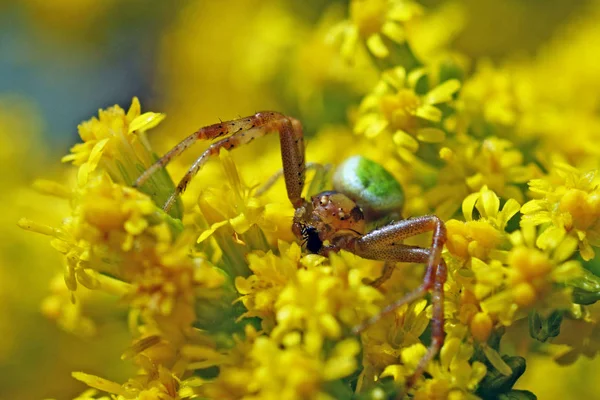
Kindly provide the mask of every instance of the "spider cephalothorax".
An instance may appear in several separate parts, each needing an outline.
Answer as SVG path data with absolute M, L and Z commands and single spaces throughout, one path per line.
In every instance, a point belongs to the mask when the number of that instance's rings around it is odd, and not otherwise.
M 186 138 L 155 163 L 137 179 L 135 186 L 141 185 L 153 174 L 199 139 L 220 139 L 209 146 L 193 164 L 182 179 L 164 207 L 167 211 L 190 181 L 211 156 L 218 154 L 221 148 L 232 149 L 269 133 L 279 133 L 287 196 L 295 209 L 292 231 L 309 252 L 325 255 L 334 252 L 345 250 L 364 258 L 385 261 L 381 277 L 369 284 L 380 287 L 392 274 L 396 262 L 412 262 L 426 264 L 425 276 L 420 286 L 383 309 L 380 313 L 353 329 L 357 334 L 379 321 L 382 316 L 431 292 L 432 311 L 431 330 L 431 342 L 428 350 L 421 360 L 408 384 L 412 384 L 423 372 L 427 364 L 439 351 L 444 339 L 443 286 L 446 279 L 446 266 L 441 254 L 446 238 L 445 225 L 439 218 L 433 215 L 396 220 L 400 217 L 404 194 L 400 185 L 388 171 L 378 164 L 361 156 L 352 157 L 340 165 L 334 174 L 333 185 L 336 191 L 326 191 L 311 197 L 309 202 L 302 197 L 306 167 L 302 127 L 298 120 L 276 112 L 262 112 L 248 117 L 223 122 L 202 128 Z M 402 244 L 405 238 L 432 231 L 431 247 L 424 248 Z M 374 220 L 385 221 L 384 225 L 367 232 L 367 226 L 374 226 Z M 275 180 L 271 179 L 265 186 L 270 187 Z
M 326 191 L 313 196 L 310 202 L 306 202 L 295 210 L 292 230 L 298 239 L 305 243 L 306 249 L 312 253 L 318 253 L 323 249 L 324 245 L 329 247 L 336 244 L 339 240 L 349 237 L 359 237 L 365 233 L 365 222 L 363 213 L 359 206 L 345 195 L 334 191 Z

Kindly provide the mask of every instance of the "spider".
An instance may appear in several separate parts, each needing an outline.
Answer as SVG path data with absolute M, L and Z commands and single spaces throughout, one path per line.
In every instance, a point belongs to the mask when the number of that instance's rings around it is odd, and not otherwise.
M 151 175 L 163 167 L 198 140 L 220 139 L 209 146 L 194 162 L 164 206 L 166 212 L 210 157 L 218 154 L 221 148 L 229 150 L 248 143 L 269 133 L 279 133 L 285 183 L 288 197 L 295 210 L 293 218 L 292 231 L 309 252 L 326 256 L 330 253 L 345 250 L 364 258 L 385 261 L 381 277 L 370 283 L 377 288 L 391 276 L 395 262 L 425 263 L 426 269 L 422 284 L 416 289 L 382 309 L 380 313 L 353 328 L 353 333 L 358 334 L 404 304 L 414 301 L 431 291 L 432 311 L 431 343 L 406 386 L 411 386 L 439 351 L 444 341 L 443 285 L 446 279 L 447 269 L 441 254 L 447 236 L 444 222 L 434 215 L 430 215 L 389 222 L 385 225 L 367 232 L 367 223 L 391 212 L 402 200 L 401 187 L 387 171 L 374 162 L 359 156 L 351 158 L 338 167 L 334 176 L 334 191 L 325 191 L 312 196 L 309 201 L 302 197 L 306 169 L 302 126 L 298 120 L 280 113 L 267 111 L 243 118 L 217 123 L 200 129 L 184 139 L 146 170 L 133 185 L 137 187 L 143 185 Z M 433 233 L 431 247 L 425 248 L 403 244 L 403 239 L 430 231 Z M 361 164 L 371 170 L 370 183 L 380 190 L 369 190 L 357 175 L 365 172 L 356 168 Z M 383 185 L 390 193 L 381 190 Z M 276 177 L 266 185 L 272 185 Z

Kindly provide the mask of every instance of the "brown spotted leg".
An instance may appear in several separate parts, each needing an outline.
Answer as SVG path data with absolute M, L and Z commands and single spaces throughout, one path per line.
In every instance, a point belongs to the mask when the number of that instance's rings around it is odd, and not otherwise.
M 426 354 L 422 357 L 412 375 L 406 382 L 406 387 L 412 387 L 416 381 L 424 371 L 428 364 L 440 350 L 444 340 L 444 292 L 443 287 L 447 277 L 447 267 L 443 258 L 436 271 L 433 287 L 432 296 L 432 317 L 431 342 Z
M 391 278 L 392 275 L 395 268 L 395 263 L 390 261 L 386 261 L 383 266 L 381 276 L 369 283 L 369 285 L 378 288 L 384 283 Z
M 260 112 L 248 117 L 217 123 L 200 129 L 187 137 L 165 154 L 138 177 L 133 186 L 138 188 L 145 183 L 155 172 L 164 167 L 173 159 L 181 154 L 199 140 L 209 140 L 230 135 L 259 126 L 274 120 L 285 118 L 281 113 L 266 111 L 268 112 Z
M 353 329 L 355 333 L 359 333 L 380 320 L 384 316 L 392 312 L 401 306 L 424 296 L 428 291 L 432 289 L 432 304 L 433 308 L 432 327 L 432 341 L 427 352 L 420 362 L 412 377 L 408 380 L 407 385 L 412 385 L 421 374 L 429 361 L 436 355 L 440 348 L 444 338 L 443 285 L 446 279 L 446 266 L 441 254 L 446 238 L 445 224 L 436 216 L 423 216 L 400 221 L 387 225 L 348 242 L 347 248 L 359 256 L 370 259 L 401 262 L 411 262 L 426 263 L 427 267 L 422 284 L 416 289 L 384 308 L 379 314 L 372 317 Z M 402 244 L 401 240 L 430 231 L 434 232 L 430 249 L 426 249 Z
M 383 318 L 386 315 L 394 311 L 403 305 L 414 301 L 424 296 L 427 292 L 433 288 L 434 284 L 437 265 L 428 265 L 421 285 L 401 298 L 383 308 L 378 314 L 368 319 L 361 324 L 353 328 L 354 333 L 360 333 Z M 430 253 L 429 249 L 400 244 L 393 246 L 387 247 L 385 260 L 389 262 L 393 261 L 404 262 L 427 263 L 430 257 Z M 365 258 L 380 259 L 368 256 L 370 255 L 357 252 L 355 254 Z
M 273 132 L 279 132 L 285 181 L 288 197 L 295 208 L 299 207 L 303 202 L 301 195 L 304 184 L 305 169 L 304 165 L 304 148 L 302 128 L 300 122 L 292 118 L 282 116 L 259 125 L 241 130 L 228 137 L 210 145 L 194 163 L 183 177 L 172 195 L 168 199 L 163 208 L 167 212 L 180 194 L 184 192 L 189 183 L 211 156 L 218 155 L 221 148 L 229 150 L 248 143 L 257 138 Z M 244 121 L 257 117 L 260 113 L 252 117 L 247 117 Z M 242 120 L 222 123 L 229 124 Z
M 441 262 L 441 252 L 446 239 L 446 231 L 444 223 L 436 216 L 430 215 L 403 220 L 392 223 L 370 232 L 357 239 L 350 242 L 349 250 L 362 257 L 377 260 L 381 260 L 401 262 L 420 262 L 427 263 L 429 267 L 435 267 Z M 414 252 L 418 250 L 411 246 L 398 245 L 405 239 L 429 231 L 433 232 L 432 242 L 427 260 L 418 261 L 414 261 Z M 379 281 L 387 274 L 392 274 L 385 266 L 381 277 L 375 281 Z

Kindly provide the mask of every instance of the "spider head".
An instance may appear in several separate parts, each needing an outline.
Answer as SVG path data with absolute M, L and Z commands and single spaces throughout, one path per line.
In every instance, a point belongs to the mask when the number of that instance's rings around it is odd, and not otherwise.
M 292 229 L 297 238 L 302 241 L 310 253 L 318 253 L 326 242 L 343 235 L 358 236 L 365 234 L 365 222 L 363 213 L 359 206 L 342 193 L 327 191 L 312 197 L 311 202 L 306 201 L 303 205 L 296 209 Z

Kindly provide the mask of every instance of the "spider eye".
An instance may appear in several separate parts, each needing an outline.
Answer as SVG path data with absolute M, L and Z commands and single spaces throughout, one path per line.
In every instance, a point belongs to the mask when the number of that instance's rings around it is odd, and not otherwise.
M 302 234 L 305 240 L 307 250 L 312 253 L 318 253 L 323 246 L 323 243 L 319 237 L 317 229 L 313 227 L 303 227 Z

